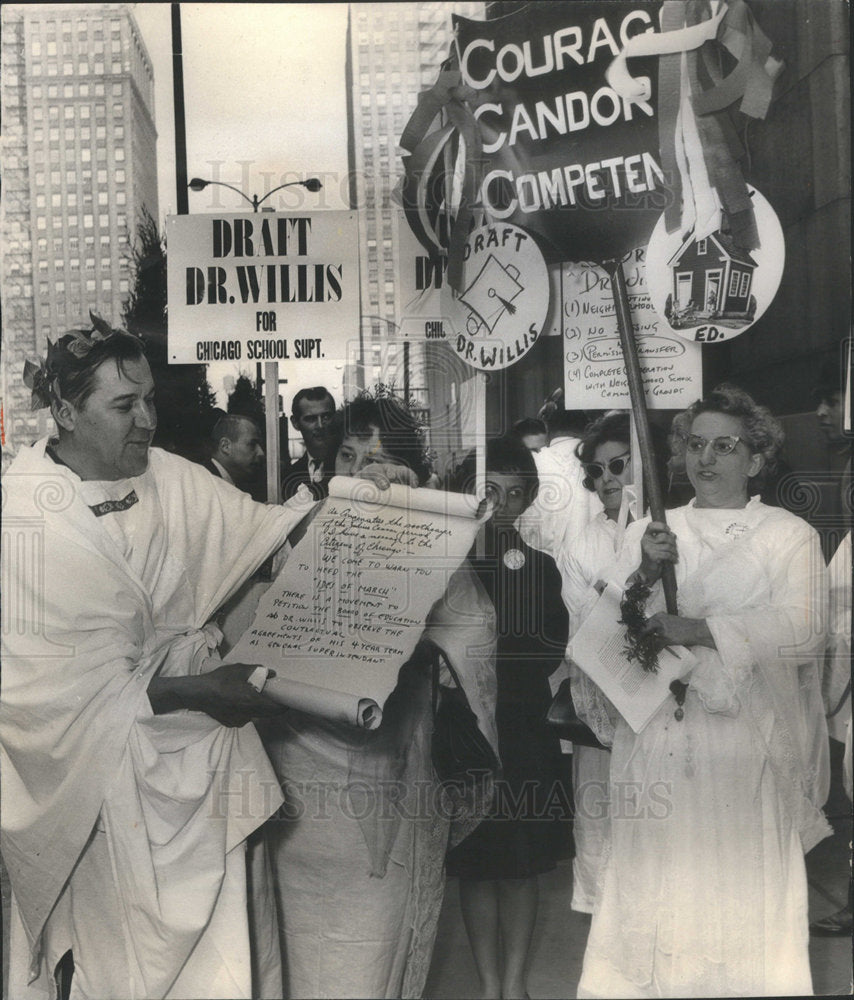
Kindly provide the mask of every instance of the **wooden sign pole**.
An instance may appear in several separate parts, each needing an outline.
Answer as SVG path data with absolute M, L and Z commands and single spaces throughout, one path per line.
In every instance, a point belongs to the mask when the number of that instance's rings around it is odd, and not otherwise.
M 633 415 L 642 462 L 643 477 L 649 499 L 649 508 L 654 521 L 666 522 L 663 499 L 654 461 L 654 453 L 646 408 L 643 386 L 622 262 L 617 260 L 602 263 L 610 277 L 620 340 L 625 363 Z M 675 573 L 672 564 L 666 563 L 662 575 L 662 581 L 668 614 L 678 614 L 677 606 Z

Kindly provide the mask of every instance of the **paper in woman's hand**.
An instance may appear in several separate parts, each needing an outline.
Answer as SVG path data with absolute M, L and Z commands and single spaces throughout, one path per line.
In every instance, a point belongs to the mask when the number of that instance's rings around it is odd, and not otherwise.
M 276 671 L 276 676 L 267 680 L 263 691 L 293 708 L 371 728 L 378 725 L 385 700 L 396 685 L 399 668 L 408 660 L 424 628 L 426 618 L 470 548 L 479 526 L 474 497 L 395 485 L 384 491 L 364 479 L 333 478 L 328 499 L 259 603 L 254 622 L 226 658 L 233 661 L 259 663 Z
M 658 652 L 658 671 L 646 672 L 637 660 L 629 661 L 626 655 L 626 627 L 620 623 L 622 590 L 610 583 L 570 642 L 570 657 L 598 686 L 610 700 L 635 733 L 639 733 L 667 699 L 671 698 L 670 685 L 672 681 L 685 678 L 696 664 L 696 658 L 686 647 L 670 646 Z

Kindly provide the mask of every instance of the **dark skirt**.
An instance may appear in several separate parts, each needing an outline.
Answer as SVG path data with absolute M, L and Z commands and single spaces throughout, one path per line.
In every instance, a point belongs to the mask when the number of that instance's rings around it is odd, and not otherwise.
M 502 704 L 499 686 L 499 702 L 496 714 L 503 773 L 496 787 L 496 798 L 490 817 L 485 820 L 464 840 L 449 852 L 447 858 L 447 873 L 464 879 L 481 880 L 529 877 L 553 870 L 559 857 L 565 855 L 566 829 L 571 819 L 571 790 L 561 776 L 559 740 L 546 729 L 544 719 L 549 700 L 540 698 L 524 702 L 515 701 Z

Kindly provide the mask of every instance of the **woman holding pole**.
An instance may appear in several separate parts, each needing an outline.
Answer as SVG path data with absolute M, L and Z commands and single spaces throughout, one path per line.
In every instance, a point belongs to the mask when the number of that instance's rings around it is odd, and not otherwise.
M 671 439 L 675 464 L 683 463 L 696 495 L 693 503 L 668 513 L 668 523 L 642 521 L 630 526 L 614 579 L 649 588 L 647 634 L 655 634 L 660 645 L 685 644 L 697 657 L 681 706 L 670 698 L 638 735 L 620 718 L 616 724 L 611 767 L 611 846 L 585 956 L 578 996 L 745 996 L 811 993 L 807 924 L 807 888 L 803 854 L 830 832 L 818 806 L 827 795 L 827 760 L 818 671 L 827 580 L 816 532 L 794 514 L 763 505 L 750 491 L 760 473 L 772 463 L 784 438 L 778 422 L 741 390 L 724 385 L 675 419 Z M 661 569 L 675 566 L 680 615 L 662 612 Z

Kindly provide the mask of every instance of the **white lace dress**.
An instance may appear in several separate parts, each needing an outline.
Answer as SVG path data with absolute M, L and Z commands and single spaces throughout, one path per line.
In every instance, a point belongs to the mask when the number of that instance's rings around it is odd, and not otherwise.
M 790 995 L 811 993 L 804 852 L 830 832 L 817 806 L 827 796 L 826 733 L 821 712 L 818 664 L 821 649 L 826 578 L 816 533 L 796 516 L 753 500 L 743 509 L 715 510 L 684 507 L 667 515 L 680 547 L 677 570 L 680 614 L 706 619 L 718 649 L 693 648 L 699 660 L 691 676 L 681 722 L 674 717 L 675 702 L 669 700 L 638 736 L 621 719 L 616 726 L 611 763 L 611 845 L 586 951 L 579 997 L 661 997 Z M 615 580 L 622 579 L 638 565 L 644 521 L 630 526 Z M 660 593 L 652 594 L 647 613 L 664 609 Z

